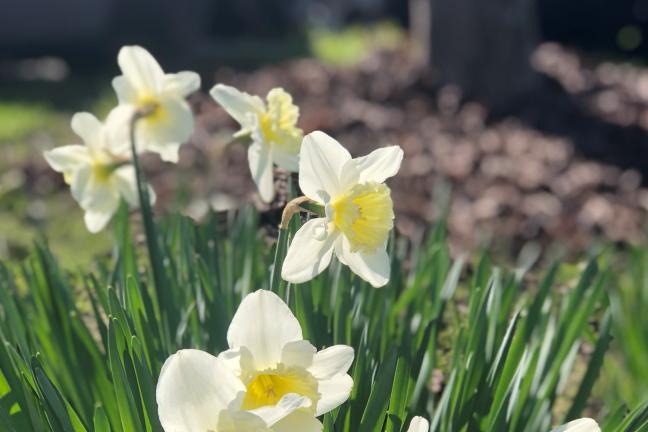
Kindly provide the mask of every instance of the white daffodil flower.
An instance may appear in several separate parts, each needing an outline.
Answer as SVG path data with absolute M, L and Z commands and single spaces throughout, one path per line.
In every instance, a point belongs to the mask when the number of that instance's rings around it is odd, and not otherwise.
M 596 421 L 590 418 L 582 418 L 570 422 L 557 428 L 552 430 L 551 432 L 601 432 L 600 428 Z
M 390 190 L 384 181 L 398 172 L 403 156 L 402 148 L 395 146 L 378 149 L 366 156 L 353 159 L 347 150 L 334 139 L 322 132 L 316 131 L 306 136 L 303 141 L 300 156 L 299 182 L 301 190 L 310 199 L 324 206 L 326 217 L 312 219 L 305 223 L 294 236 L 283 264 L 282 278 L 291 283 L 301 283 L 310 280 L 320 273 L 329 265 L 334 251 L 340 261 L 376 288 L 383 286 L 388 282 L 390 273 L 390 262 L 386 249 L 386 243 L 393 225 L 394 213 Z
M 240 91 L 233 87 L 218 84 L 209 93 L 242 127 L 233 137 L 239 137 L 249 135 L 253 141 L 248 150 L 248 160 L 251 173 L 262 199 L 267 202 L 271 202 L 275 194 L 272 168 L 274 163 L 280 167 L 294 172 L 298 171 L 298 161 L 303 132 L 296 126 L 299 115 L 299 108 L 293 104 L 292 96 L 280 88 L 274 88 L 267 94 L 267 104 L 261 98 Z
M 347 372 L 354 358 L 354 352 L 351 347 L 340 345 L 333 346 L 318 352 L 309 342 L 303 339 L 301 326 L 289 308 L 277 295 L 269 291 L 260 290 L 245 297 L 232 320 L 227 336 L 230 349 L 219 356 L 239 379 L 245 390 L 240 409 L 256 412 L 272 409 L 288 395 L 298 395 L 308 399 L 309 404 L 295 411 L 273 426 L 274 431 L 320 432 L 323 427 L 316 417 L 333 410 L 348 399 L 354 382 Z
M 179 146 L 188 140 L 194 128 L 194 120 L 192 111 L 185 98 L 200 87 L 200 76 L 194 72 L 184 71 L 173 74 L 165 74 L 159 64 L 147 50 L 138 46 L 125 46 L 119 52 L 117 61 L 123 74 L 113 79 L 112 84 L 117 95 L 120 106 L 127 106 L 133 111 L 148 111 L 148 114 L 137 122 L 136 128 L 137 150 L 141 152 L 148 151 L 159 153 L 162 159 L 169 162 L 177 162 Z
M 55 171 L 63 173 L 65 180 L 71 187 L 71 194 L 85 212 L 84 220 L 89 232 L 96 233 L 103 229 L 117 209 L 122 197 L 132 206 L 139 205 L 134 168 L 129 162 L 128 153 L 118 149 L 127 149 L 126 145 L 114 141 L 115 137 L 122 134 L 116 130 L 127 126 L 127 119 L 119 119 L 117 115 L 112 115 L 112 119 L 104 125 L 90 113 L 77 113 L 72 118 L 71 127 L 86 145 L 68 145 L 44 152 L 45 159 Z
M 272 427 L 297 410 L 310 405 L 310 401 L 306 398 L 293 394 L 287 395 L 272 406 L 257 410 L 245 411 L 239 409 L 245 388 L 241 382 L 220 359 L 208 353 L 197 350 L 181 350 L 167 359 L 161 371 L 156 390 L 156 397 L 160 422 L 166 432 L 285 432 L 281 425 Z
M 419 416 L 415 416 L 411 421 L 408 429 L 407 432 L 429 432 L 429 422 L 424 418 Z

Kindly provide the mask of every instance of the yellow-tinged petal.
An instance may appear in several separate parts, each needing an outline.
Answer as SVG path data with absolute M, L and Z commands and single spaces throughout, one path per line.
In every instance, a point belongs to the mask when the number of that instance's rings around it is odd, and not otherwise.
M 288 367 L 280 364 L 277 368 L 267 370 L 260 372 L 249 378 L 244 398 L 242 403 L 241 408 L 245 410 L 253 410 L 265 406 L 276 405 L 285 396 L 289 394 L 295 394 L 307 397 L 314 405 L 320 398 L 318 391 L 318 382 L 306 369 L 298 367 Z
M 371 183 L 357 184 L 350 190 L 344 194 L 335 198 L 331 203 L 334 212 L 333 217 L 333 223 L 347 238 L 351 247 L 351 252 L 360 252 L 371 255 L 384 245 L 393 226 L 394 212 L 389 188 L 383 183 L 369 182 Z

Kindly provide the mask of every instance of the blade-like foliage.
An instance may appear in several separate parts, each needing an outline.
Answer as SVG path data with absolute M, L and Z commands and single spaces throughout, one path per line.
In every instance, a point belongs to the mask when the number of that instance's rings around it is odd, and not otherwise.
M 135 243 L 127 209 L 122 208 L 115 221 L 116 247 L 111 257 L 98 261 L 94 272 L 71 272 L 61 269 L 45 244 L 39 244 L 24 265 L 0 265 L 0 431 L 161 431 L 155 400 L 155 384 L 164 360 L 179 348 L 197 348 L 216 353 L 226 348 L 227 327 L 243 296 L 257 289 L 272 289 L 286 300 L 303 326 L 304 336 L 319 348 L 341 343 L 353 346 L 357 355 L 350 372 L 355 382 L 350 400 L 323 418 L 326 431 L 405 431 L 413 414 L 430 418 L 432 431 L 506 431 L 543 432 L 560 423 L 582 415 L 601 369 L 613 326 L 606 292 L 611 280 L 609 271 L 592 258 L 576 278 L 559 276 L 560 263 L 550 267 L 539 281 L 527 276 L 528 265 L 509 272 L 492 265 L 487 255 L 476 261 L 451 259 L 440 223 L 420 245 L 398 237 L 391 240 L 392 276 L 388 286 L 375 290 L 337 262 L 315 280 L 295 287 L 280 280 L 278 270 L 288 242 L 300 223 L 297 216 L 270 247 L 271 230 L 259 229 L 259 215 L 249 207 L 230 214 L 212 214 L 201 225 L 177 215 L 146 231 L 156 236 L 152 255 Z M 626 416 L 622 409 L 610 411 L 605 431 L 635 431 L 647 427 L 648 407 L 643 404 Z M 639 349 L 641 332 L 628 332 L 628 350 L 645 356 L 645 344 Z M 637 373 L 645 373 L 645 363 L 636 361 Z M 575 365 L 585 373 L 572 374 Z

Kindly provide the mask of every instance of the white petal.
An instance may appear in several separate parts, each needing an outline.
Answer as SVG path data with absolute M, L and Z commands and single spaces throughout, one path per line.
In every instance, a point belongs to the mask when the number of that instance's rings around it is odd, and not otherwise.
M 125 158 L 130 159 L 131 155 L 130 140 L 130 133 L 131 121 L 134 114 L 134 106 L 130 105 L 119 105 L 112 109 L 108 115 L 104 126 L 107 140 L 106 149 L 113 155 Z
M 241 303 L 233 318 L 228 330 L 227 338 L 230 348 L 246 347 L 254 358 L 257 369 L 274 367 L 281 359 L 282 349 L 287 343 L 303 339 L 300 325 L 288 306 L 275 294 L 269 291 L 260 290 L 246 296 Z
M 183 98 L 198 90 L 201 82 L 200 76 L 196 73 L 191 71 L 182 71 L 174 74 L 166 74 L 164 78 L 164 86 L 163 91 L 164 93 L 176 95 Z
M 345 374 L 349 369 L 354 359 L 354 351 L 352 347 L 344 345 L 336 345 L 325 349 L 316 353 L 312 365 L 308 369 L 314 377 L 320 380 L 332 378 L 336 375 Z
M 179 159 L 179 154 L 181 143 L 176 143 L 170 142 L 163 145 L 157 145 L 149 147 L 150 150 L 157 153 L 164 162 L 173 163 L 178 163 Z
M 162 425 L 166 431 L 180 432 L 189 432 L 213 430 L 218 430 L 219 416 L 237 396 L 241 392 L 245 390 L 243 384 L 215 357 L 205 352 L 197 350 L 181 350 L 167 359 L 162 369 L 156 390 L 159 417 Z
M 210 93 L 217 103 L 223 107 L 227 113 L 231 116 L 241 125 L 243 129 L 250 129 L 254 127 L 256 119 L 255 115 L 265 111 L 265 106 L 261 98 L 240 91 L 234 87 L 218 84 L 211 89 Z M 251 116 L 248 114 L 255 114 Z
M 151 151 L 159 153 L 163 160 L 172 162 L 176 162 L 178 158 L 178 151 L 180 144 L 186 142 L 190 137 L 193 131 L 194 125 L 194 118 L 190 107 L 183 99 L 171 98 L 165 98 L 161 100 L 159 109 L 162 112 L 142 119 L 137 122 L 136 128 L 137 148 L 138 152 Z
M 258 188 L 260 196 L 264 202 L 271 202 L 274 197 L 275 192 L 273 176 L 272 159 L 270 151 L 270 147 L 264 144 L 254 143 L 248 147 L 248 161 L 250 170 L 252 177 Z
M 221 412 L 218 422 L 218 431 L 231 432 L 272 432 L 264 420 L 260 417 L 250 412 L 230 409 Z M 175 431 L 166 431 L 169 432 L 176 432 Z
M 403 150 L 398 146 L 391 146 L 375 150 L 366 156 L 354 159 L 357 168 L 360 176 L 359 181 L 363 183 L 371 181 L 381 183 L 390 177 L 396 175 L 400 168 L 403 157 Z
M 359 252 L 351 252 L 348 240 L 342 236 L 342 240 L 336 244 L 336 253 L 341 262 L 349 266 L 352 271 L 376 288 L 386 285 L 389 280 L 390 272 L 390 260 L 385 248 L 379 248 L 374 254 L 370 255 Z
M 148 93 L 158 94 L 162 89 L 164 81 L 164 73 L 158 62 L 155 59 L 147 50 L 139 46 L 126 46 L 120 49 L 118 56 L 118 63 L 122 71 L 123 75 L 133 89 L 139 93 Z
M 313 200 L 322 203 L 320 196 L 322 191 L 333 197 L 342 192 L 340 181 L 342 170 L 346 162 L 351 159 L 349 152 L 337 141 L 321 131 L 315 131 L 305 136 L 301 146 L 299 169 L 299 185 L 304 194 Z
M 272 427 L 273 432 L 318 432 L 323 431 L 323 424 L 310 413 L 303 411 L 296 411 L 275 424 Z
M 97 233 L 104 229 L 110 220 L 114 212 L 100 211 L 86 210 L 84 217 L 84 221 L 87 228 L 89 232 L 93 233 Z
M 139 200 L 134 167 L 131 165 L 118 168 L 114 174 L 114 183 L 120 194 L 131 207 L 139 207 Z M 151 197 L 151 201 L 154 202 L 154 197 Z
M 415 416 L 411 421 L 408 429 L 407 432 L 429 432 L 429 422 L 424 418 L 419 416 Z
M 318 391 L 322 398 L 317 402 L 316 416 L 319 416 L 328 412 L 336 408 L 345 402 L 349 397 L 353 387 L 353 381 L 351 377 L 345 374 L 346 375 L 337 375 L 331 379 L 319 381 L 318 386 Z
M 81 137 L 86 145 L 91 148 L 100 148 L 104 146 L 103 125 L 95 116 L 90 113 L 85 112 L 75 113 L 71 120 L 71 127 L 76 134 Z
M 309 341 L 303 340 L 288 343 L 283 347 L 281 357 L 281 364 L 288 366 L 295 366 L 306 369 L 312 365 L 316 349 Z
M 288 170 L 292 172 L 298 172 L 299 168 L 299 153 L 292 153 L 287 151 L 280 145 L 274 145 L 272 149 L 272 157 L 275 164 L 280 167 L 284 169 Z
M 301 408 L 307 408 L 311 406 L 311 402 L 309 398 L 292 393 L 283 396 L 279 402 L 275 405 L 261 407 L 250 411 L 264 420 L 267 424 L 272 425 L 283 419 Z
M 115 212 L 119 203 L 119 192 L 111 187 L 110 182 L 99 182 L 94 177 L 92 169 L 89 165 L 84 167 L 74 172 L 72 176 L 71 187 L 72 194 L 75 199 L 84 210 L 88 210 L 111 214 Z
M 90 163 L 90 158 L 88 148 L 82 145 L 69 145 L 56 148 L 50 151 L 44 151 L 44 157 L 53 170 L 60 172 L 71 172 L 80 168 Z
M 242 371 L 241 366 L 241 354 L 242 354 L 240 349 L 230 349 L 222 352 L 218 355 L 219 360 L 231 370 L 236 376 L 240 376 Z
M 601 430 L 597 423 L 593 419 L 589 418 L 580 418 L 582 419 L 575 420 L 563 425 L 556 429 L 552 430 L 552 432 L 600 432 Z
M 138 91 L 131 84 L 124 75 L 119 75 L 121 76 L 114 77 L 112 81 L 112 86 L 117 96 L 119 104 L 136 104 L 138 101 Z
M 337 232 L 326 234 L 326 218 L 316 218 L 308 221 L 297 231 L 290 245 L 281 270 L 282 279 L 292 283 L 302 283 L 311 280 L 327 268 L 330 263 L 336 238 L 338 233 Z

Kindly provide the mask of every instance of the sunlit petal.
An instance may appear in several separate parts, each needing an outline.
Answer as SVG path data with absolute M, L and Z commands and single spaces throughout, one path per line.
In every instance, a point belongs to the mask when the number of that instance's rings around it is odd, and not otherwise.
M 155 59 L 147 50 L 139 46 L 125 46 L 120 51 L 118 55 L 118 63 L 126 80 L 138 93 L 144 93 L 148 92 L 156 94 L 162 90 L 164 82 L 164 73 L 158 62 Z
M 320 380 L 318 383 L 318 391 L 322 397 L 318 402 L 316 412 L 316 416 L 319 416 L 328 412 L 338 407 L 348 399 L 351 393 L 353 386 L 353 380 L 349 375 L 343 374 L 345 375 L 338 375 L 326 380 Z
M 312 279 L 326 269 L 330 263 L 333 251 L 337 233 L 327 233 L 327 223 L 325 218 L 315 218 L 307 222 L 297 231 L 290 245 L 281 270 L 282 279 L 292 283 L 302 283 Z
M 230 348 L 246 347 L 254 357 L 257 368 L 261 369 L 273 367 L 281 360 L 283 347 L 290 342 L 303 340 L 300 324 L 286 304 L 275 294 L 269 291 L 260 290 L 246 296 L 243 300 L 234 316 L 228 331 L 227 337 Z
M 359 181 L 363 183 L 372 181 L 373 182 L 382 183 L 388 178 L 396 175 L 400 168 L 403 157 L 403 150 L 398 146 L 392 146 L 375 150 L 366 156 L 353 159 L 359 172 Z
M 600 428 L 596 421 L 590 418 L 582 418 L 570 422 L 555 429 L 551 432 L 601 432 Z
M 269 203 L 273 200 L 275 193 L 272 164 L 272 158 L 269 146 L 257 143 L 253 143 L 248 149 L 248 161 L 251 174 L 254 181 L 258 188 L 262 200 Z
M 200 87 L 201 81 L 200 77 L 197 73 L 190 71 L 183 71 L 173 74 L 166 74 L 164 77 L 164 81 L 163 92 L 166 94 L 171 94 L 183 98 L 198 90 Z
M 190 432 L 214 430 L 218 431 L 219 416 L 237 396 L 244 389 L 240 381 L 215 357 L 205 352 L 197 350 L 181 350 L 167 359 L 163 367 L 157 384 L 156 395 L 159 417 L 163 427 L 168 432 Z
M 351 159 L 349 152 L 338 142 L 323 132 L 317 131 L 305 136 L 301 148 L 299 167 L 299 184 L 301 189 L 307 197 L 321 203 L 321 191 L 325 192 L 332 197 L 342 192 L 340 180 L 342 170 L 346 162 Z
M 352 271 L 376 288 L 386 285 L 389 280 L 390 272 L 390 259 L 384 247 L 378 248 L 376 252 L 372 254 L 367 254 L 360 252 L 351 252 L 351 248 L 348 240 L 344 237 L 341 241 L 336 244 L 336 254 L 344 264 L 348 265 Z
M 318 379 L 329 379 L 340 374 L 346 374 L 350 367 L 354 359 L 354 352 L 353 348 L 345 345 L 335 345 L 318 352 L 315 354 L 312 365 L 309 367 L 309 371 Z
M 429 432 L 429 423 L 425 418 L 418 416 L 417 416 L 413 418 L 412 419 L 408 428 L 407 432 Z
M 233 87 L 221 84 L 217 84 L 210 92 L 211 96 L 215 99 L 217 103 L 223 107 L 227 113 L 231 116 L 245 129 L 254 127 L 255 118 L 248 114 L 265 111 L 265 107 L 263 102 L 260 98 L 241 91 Z

